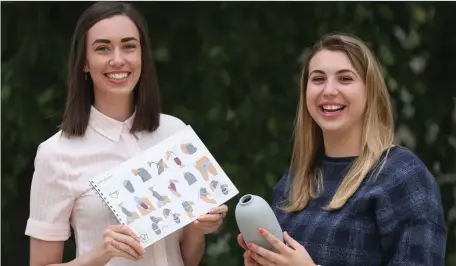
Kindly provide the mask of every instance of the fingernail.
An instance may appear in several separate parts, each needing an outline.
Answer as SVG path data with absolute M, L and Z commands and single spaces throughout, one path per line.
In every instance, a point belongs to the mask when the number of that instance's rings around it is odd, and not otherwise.
M 251 248 L 253 247 L 253 243 L 251 242 L 250 241 L 248 245 L 250 249 Z
M 259 234 L 263 235 L 265 233 L 265 229 L 261 228 L 260 228 L 258 232 L 259 232 Z
M 252 251 L 250 254 L 253 259 L 255 256 L 255 255 Z

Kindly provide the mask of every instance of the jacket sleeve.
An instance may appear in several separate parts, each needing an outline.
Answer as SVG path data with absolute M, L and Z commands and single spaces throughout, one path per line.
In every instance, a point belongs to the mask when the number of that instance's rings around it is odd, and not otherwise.
M 381 187 L 381 192 L 376 208 L 376 215 L 381 237 L 382 253 L 385 260 L 385 265 L 392 266 L 423 266 L 427 265 L 440 266 L 445 266 L 446 234 L 446 229 L 439 187 L 433 176 L 421 162 L 412 161 L 399 166 L 392 175 L 388 175 L 388 183 Z

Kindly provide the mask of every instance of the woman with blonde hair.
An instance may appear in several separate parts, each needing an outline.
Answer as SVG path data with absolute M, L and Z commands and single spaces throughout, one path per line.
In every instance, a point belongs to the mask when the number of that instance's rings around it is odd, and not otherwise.
M 272 206 L 284 232 L 284 244 L 260 227 L 258 233 L 274 245 L 277 252 L 268 251 L 252 243 L 245 243 L 240 234 L 237 241 L 244 249 L 244 265 L 301 265 L 363 265 L 430 265 L 437 266 L 445 264 L 446 230 L 439 188 L 434 178 L 422 161 L 407 149 L 393 145 L 394 135 L 394 123 L 388 91 L 377 60 L 366 45 L 354 36 L 340 34 L 323 37 L 314 47 L 303 70 L 292 157 L 290 168 L 273 190 Z

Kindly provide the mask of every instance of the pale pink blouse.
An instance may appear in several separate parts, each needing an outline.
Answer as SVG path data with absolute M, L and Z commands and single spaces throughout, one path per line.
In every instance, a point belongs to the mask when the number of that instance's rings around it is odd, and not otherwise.
M 26 228 L 25 234 L 38 239 L 49 241 L 65 241 L 71 236 L 70 227 L 73 227 L 77 249 L 77 256 L 86 253 L 101 243 L 103 231 L 110 225 L 117 223 L 110 211 L 102 202 L 94 191 L 89 187 L 89 181 L 99 173 L 109 169 L 138 154 L 178 131 L 185 128 L 185 124 L 177 118 L 169 115 L 161 114 L 159 128 L 153 133 L 141 132 L 134 135 L 129 133 L 134 119 L 134 115 L 123 123 L 109 118 L 92 107 L 89 123 L 84 137 L 68 139 L 62 136 L 60 131 L 39 145 L 35 160 L 35 170 L 31 186 L 30 213 Z M 106 265 L 113 266 L 183 266 L 179 243 L 182 233 L 182 229 L 146 248 L 144 258 L 136 262 L 120 258 L 114 258 Z

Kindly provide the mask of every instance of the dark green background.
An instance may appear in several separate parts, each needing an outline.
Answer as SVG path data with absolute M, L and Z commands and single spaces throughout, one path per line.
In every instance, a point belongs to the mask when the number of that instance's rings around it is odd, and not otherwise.
M 306 49 L 324 33 L 341 31 L 354 33 L 369 43 L 379 57 L 382 64 L 393 102 L 397 129 L 397 142 L 414 150 L 435 175 L 440 184 L 448 230 L 447 265 L 456 265 L 455 219 L 456 175 L 456 78 L 456 36 L 454 28 L 456 6 L 455 2 L 295 2 L 291 3 L 233 2 L 135 2 L 148 20 L 163 98 L 165 112 L 174 115 L 191 124 L 238 187 L 241 194 L 254 193 L 270 199 L 271 190 L 288 165 L 293 127 L 299 89 L 298 82 Z M 28 265 L 29 242 L 24 233 L 29 207 L 29 191 L 37 145 L 55 133 L 63 111 L 66 92 L 66 65 L 70 38 L 79 14 L 91 3 L 51 2 L 42 3 L 22 2 L 3 3 L 1 19 L 2 139 L 2 265 Z M 209 237 L 203 265 L 242 265 L 242 252 L 236 243 L 237 229 L 232 210 L 219 234 Z M 69 241 L 65 259 L 70 260 L 74 255 L 74 241 Z M 229 206 L 234 211 L 234 199 Z

